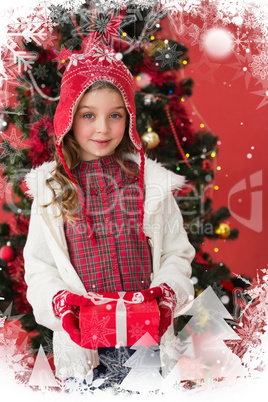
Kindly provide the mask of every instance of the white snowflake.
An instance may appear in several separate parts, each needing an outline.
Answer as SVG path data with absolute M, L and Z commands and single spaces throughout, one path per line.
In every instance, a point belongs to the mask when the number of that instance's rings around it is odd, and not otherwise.
M 241 33 L 240 29 L 238 28 L 237 27 L 237 32 L 234 34 L 231 33 L 232 41 L 234 45 L 235 47 L 236 45 L 236 52 L 239 53 L 241 49 L 245 49 L 248 48 L 249 44 L 249 40 L 246 33 Z
M 86 0 L 63 0 L 65 1 L 59 0 L 46 0 L 46 3 L 48 11 L 50 10 L 49 6 L 53 5 L 54 6 L 58 6 L 63 9 L 67 11 L 71 11 L 76 12 L 80 7 L 86 3 Z
M 109 10 L 117 8 L 125 9 L 128 5 L 129 4 L 129 0 L 92 0 L 91 2 L 93 7 L 95 8 L 100 12 L 105 13 Z M 155 5 L 156 1 L 157 0 L 134 0 L 136 1 L 132 1 L 132 4 L 141 9 L 146 9 L 151 7 Z
M 254 29 L 258 27 L 259 25 L 259 21 L 256 15 L 248 15 L 245 19 L 243 25 L 246 28 L 250 29 Z
M 184 11 L 188 13 L 190 13 L 197 10 L 201 3 L 201 0 L 188 0 L 184 6 Z
M 67 68 L 67 70 L 69 70 L 71 66 L 72 65 L 76 66 L 78 65 L 78 61 L 81 62 L 85 59 L 85 55 L 83 54 L 73 54 L 70 58 Z
M 91 0 L 92 8 L 93 8 L 99 12 L 104 14 L 108 12 L 108 11 L 117 7 L 118 7 L 116 0 Z
M 263 81 L 267 77 L 268 73 L 268 55 L 264 52 L 266 51 L 261 51 L 260 55 L 254 55 L 252 56 L 254 61 L 248 65 L 253 69 L 252 75 L 254 76 L 258 76 L 259 75 Z
M 96 49 L 96 51 L 93 55 L 92 53 L 92 57 L 97 58 L 99 63 L 103 61 L 103 60 L 107 60 L 109 63 L 118 62 L 118 60 L 114 51 L 111 51 L 108 49 L 97 46 Z
M 28 69 L 32 69 L 32 65 L 37 58 L 37 53 L 35 52 L 18 51 L 17 53 L 16 51 L 16 59 L 18 66 L 18 72 L 21 73 L 22 69 L 25 71 Z
M 24 49 L 24 42 L 32 42 L 40 46 L 47 47 L 47 45 L 53 45 L 52 40 L 53 38 L 50 31 L 55 24 L 52 22 L 45 8 L 40 7 L 37 9 L 32 8 L 22 3 L 20 7 L 9 8 L 6 10 L 1 10 L 0 21 L 1 27 L 0 44 L 2 55 L 1 59 L 2 63 L 0 66 L 0 75 L 6 79 L 11 79 L 23 70 L 25 71 L 33 67 L 31 66 L 36 58 L 36 52 L 26 52 Z
M 255 49 L 261 51 L 259 50 L 264 50 L 266 45 L 267 39 L 263 33 L 257 34 L 255 33 L 254 35 L 250 35 L 249 38 L 250 43 L 253 45 L 254 45 Z
M 229 1 L 223 0 L 218 0 L 217 3 L 217 9 L 224 15 L 222 16 L 227 16 L 232 18 L 236 16 L 242 16 L 246 13 L 250 13 L 252 11 L 252 7 L 254 7 L 251 2 L 250 2 L 246 0 L 227 0 Z
M 176 0 L 161 0 L 161 5 L 167 9 L 168 9 L 171 15 L 174 13 L 175 14 L 179 12 L 182 12 L 183 10 L 182 4 L 178 4 L 180 3 Z

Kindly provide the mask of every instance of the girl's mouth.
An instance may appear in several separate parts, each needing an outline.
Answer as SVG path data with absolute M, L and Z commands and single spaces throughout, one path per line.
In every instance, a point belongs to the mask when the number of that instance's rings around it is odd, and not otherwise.
M 108 144 L 110 141 L 111 140 L 101 141 L 92 140 L 93 142 L 100 146 L 104 146 Z

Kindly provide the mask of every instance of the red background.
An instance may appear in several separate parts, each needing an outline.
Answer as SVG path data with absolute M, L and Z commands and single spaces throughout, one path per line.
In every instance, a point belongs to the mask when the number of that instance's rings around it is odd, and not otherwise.
M 259 90 L 264 86 L 268 88 L 268 80 L 262 82 L 260 78 L 252 76 L 252 71 L 243 73 L 241 65 L 238 70 L 242 73 L 240 77 L 236 76 L 236 70 L 229 65 L 234 67 L 238 57 L 233 53 L 223 60 L 214 60 L 209 56 L 206 63 L 202 62 L 205 52 L 199 48 L 198 44 L 192 46 L 190 40 L 179 38 L 169 26 L 169 22 L 167 18 L 162 24 L 164 29 L 161 36 L 183 42 L 189 50 L 190 63 L 180 74 L 192 77 L 195 83 L 192 97 L 185 104 L 196 131 L 200 129 L 199 125 L 204 122 L 206 130 L 210 130 L 219 137 L 220 142 L 217 163 L 221 168 L 217 173 L 215 183 L 220 189 L 213 191 L 213 205 L 215 210 L 221 206 L 228 206 L 228 195 L 234 185 L 245 178 L 248 190 L 235 194 L 231 199 L 230 209 L 241 217 L 249 219 L 251 212 L 257 219 L 261 216 L 263 227 L 260 232 L 256 232 L 233 217 L 226 222 L 232 227 L 237 227 L 240 233 L 238 239 L 234 241 L 206 241 L 204 249 L 210 252 L 214 261 L 223 261 L 234 274 L 243 274 L 255 279 L 257 270 L 266 268 L 268 259 L 268 249 L 267 245 L 268 233 L 268 219 L 266 205 L 268 201 L 267 186 L 267 175 L 268 159 L 266 155 L 268 121 L 267 112 L 267 104 L 258 108 L 263 98 L 252 93 Z M 251 206 L 251 195 L 249 185 L 249 176 L 258 171 L 263 171 L 262 185 L 253 189 L 262 191 L 263 205 Z M 12 214 L 3 211 L 0 204 L 0 222 L 7 221 Z M 250 78 L 248 88 L 246 84 L 246 75 Z M 247 158 L 248 153 L 252 153 L 252 159 Z M 213 64 L 217 64 L 217 68 L 213 72 Z M 9 101 L 15 100 L 15 93 Z M 11 133 L 11 125 L 6 134 Z M 195 109 L 196 115 L 191 114 Z M 217 247 L 219 252 L 213 251 Z M 244 50 L 241 54 L 245 54 Z
M 198 44 L 192 46 L 192 37 L 182 39 L 174 31 L 166 19 L 164 25 L 164 32 L 166 36 L 183 43 L 188 48 L 189 64 L 184 70 L 185 77 L 191 76 L 194 81 L 193 96 L 186 102 L 189 118 L 193 118 L 193 126 L 197 132 L 203 122 L 206 128 L 218 136 L 220 141 L 217 165 L 222 169 L 217 171 L 215 183 L 220 189 L 213 191 L 213 206 L 215 210 L 222 206 L 228 206 L 228 195 L 234 185 L 245 178 L 248 188 L 230 197 L 230 208 L 232 213 L 249 220 L 252 214 L 253 222 L 261 218 L 262 224 L 262 230 L 257 232 L 246 226 L 232 216 L 227 222 L 232 227 L 239 228 L 239 238 L 233 241 L 229 240 L 206 240 L 204 250 L 209 252 L 212 256 L 214 261 L 224 262 L 234 274 L 243 274 L 255 279 L 258 270 L 267 268 L 268 256 L 268 213 L 265 207 L 268 203 L 267 178 L 268 159 L 266 155 L 268 124 L 268 101 L 260 108 L 262 98 L 252 93 L 268 86 L 268 78 L 262 82 L 259 76 L 253 76 L 246 60 L 242 61 L 238 70 L 234 69 L 239 57 L 234 51 L 227 57 L 221 60 L 213 58 L 207 55 L 204 50 L 200 50 Z M 262 192 L 262 204 L 252 205 L 249 176 L 262 170 L 262 185 L 251 190 Z M 237 28 L 228 26 L 226 30 L 234 33 Z M 245 58 L 245 50 L 241 49 L 241 55 Z M 217 68 L 213 72 L 213 64 L 218 64 Z M 261 51 L 255 50 L 251 54 L 257 54 Z M 252 159 L 247 158 L 248 153 L 252 154 Z M 237 70 L 242 74 L 237 78 Z M 243 72 L 243 67 L 247 67 L 247 71 Z M 202 23 L 195 20 L 194 24 Z M 198 113 L 192 116 L 193 111 Z M 203 59 L 207 56 L 207 62 Z M 215 252 L 216 247 L 219 251 Z

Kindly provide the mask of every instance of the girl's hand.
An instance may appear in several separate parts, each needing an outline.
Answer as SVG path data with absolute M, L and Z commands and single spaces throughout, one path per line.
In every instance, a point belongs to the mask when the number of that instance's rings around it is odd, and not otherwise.
M 164 334 L 171 323 L 173 316 L 173 314 L 177 301 L 175 293 L 167 284 L 163 283 L 158 286 L 148 289 L 142 291 L 140 292 L 144 295 L 144 299 L 149 301 L 154 299 L 158 299 L 158 303 L 160 314 L 159 335 L 160 339 Z
M 80 307 L 88 304 L 90 301 L 83 296 L 76 295 L 66 290 L 64 290 L 57 293 L 53 298 L 52 302 L 53 310 L 55 315 L 61 318 L 62 326 L 69 335 L 72 340 L 81 347 L 81 333 L 79 327 L 79 311 Z

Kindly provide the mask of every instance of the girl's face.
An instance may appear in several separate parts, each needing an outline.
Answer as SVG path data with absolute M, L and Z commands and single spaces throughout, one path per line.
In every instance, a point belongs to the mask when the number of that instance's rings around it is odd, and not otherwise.
M 127 111 L 122 97 L 117 91 L 110 89 L 96 89 L 85 94 L 79 103 L 77 110 L 74 116 L 72 129 L 73 129 L 74 136 L 80 147 L 80 156 L 82 161 L 88 161 L 101 158 L 113 154 L 116 148 L 120 143 L 124 135 L 127 117 Z

